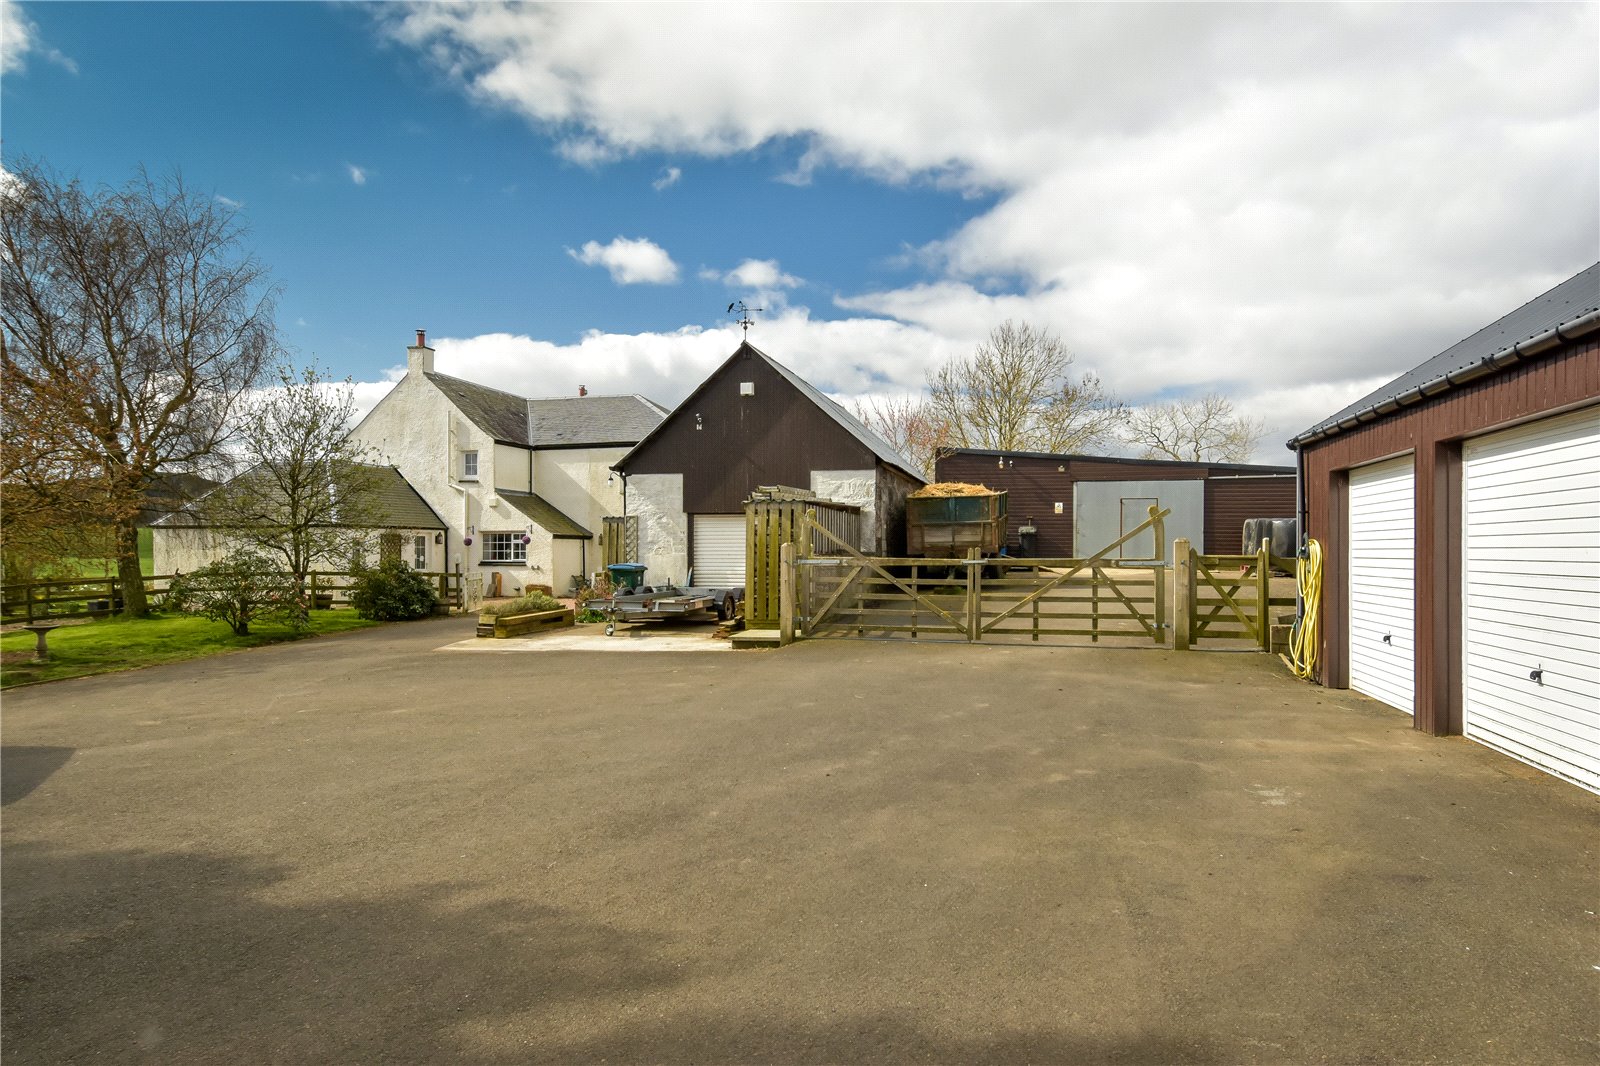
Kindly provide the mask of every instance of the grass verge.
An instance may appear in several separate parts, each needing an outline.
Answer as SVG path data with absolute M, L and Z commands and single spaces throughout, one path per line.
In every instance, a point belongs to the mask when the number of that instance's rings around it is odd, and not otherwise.
M 0 635 L 0 689 L 30 683 L 127 670 L 293 640 L 319 634 L 343 632 L 383 624 L 358 618 L 353 610 L 313 611 L 309 630 L 297 632 L 283 625 L 256 623 L 249 636 L 235 637 L 225 623 L 187 616 L 163 616 L 129 621 L 115 617 L 55 629 L 47 637 L 50 659 L 43 663 L 31 662 L 36 642 L 33 634 L 20 630 Z

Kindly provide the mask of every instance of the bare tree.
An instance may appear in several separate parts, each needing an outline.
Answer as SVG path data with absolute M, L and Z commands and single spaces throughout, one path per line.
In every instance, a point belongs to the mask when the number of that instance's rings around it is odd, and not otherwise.
M 233 450 L 244 471 L 200 501 L 196 509 L 208 525 L 280 563 L 303 592 L 308 574 L 320 559 L 366 557 L 381 519 L 378 497 L 380 470 L 369 463 L 369 454 L 348 436 L 355 403 L 351 381 L 328 382 L 313 364 L 298 373 L 288 366 L 278 369 L 278 384 L 255 395 L 245 405 Z
M 1244 463 L 1250 460 L 1266 429 L 1264 421 L 1237 414 L 1231 400 L 1217 393 L 1210 393 L 1201 397 L 1146 405 L 1129 411 L 1125 433 L 1127 442 L 1142 449 L 1142 457 L 1183 460 Z
M 920 397 L 876 397 L 854 402 L 852 411 L 857 419 L 917 465 L 920 471 L 931 475 L 937 458 L 950 447 L 948 425 L 936 418 L 927 400 Z
M 136 519 L 147 489 L 162 471 L 193 470 L 215 453 L 229 434 L 231 414 L 277 350 L 272 296 L 263 267 L 241 250 L 242 231 L 233 212 L 185 187 L 178 176 L 157 181 L 143 173 L 120 190 L 61 179 L 39 162 L 20 160 L 0 189 L 0 358 L 4 373 L 7 455 L 2 465 L 34 502 L 108 522 L 114 528 L 117 567 L 127 616 L 147 614 Z
M 954 447 L 1065 452 L 1096 450 L 1115 440 L 1125 411 L 1095 375 L 1072 376 L 1073 355 L 1055 334 L 1008 320 L 996 328 L 970 357 L 954 357 L 928 375 L 930 418 L 948 429 L 948 445 Z

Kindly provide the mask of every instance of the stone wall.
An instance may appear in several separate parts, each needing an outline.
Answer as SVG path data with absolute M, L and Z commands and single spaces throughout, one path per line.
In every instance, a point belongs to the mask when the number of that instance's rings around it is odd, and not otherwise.
M 688 518 L 683 508 L 683 478 L 681 474 L 638 474 L 627 478 L 626 514 L 639 517 L 640 561 L 647 566 L 646 580 L 650 583 L 685 583 L 689 566 L 688 551 Z
M 812 470 L 809 488 L 821 498 L 859 506 L 862 510 L 860 526 L 860 543 L 854 546 L 863 552 L 875 553 L 880 550 L 881 538 L 878 516 L 876 470 Z

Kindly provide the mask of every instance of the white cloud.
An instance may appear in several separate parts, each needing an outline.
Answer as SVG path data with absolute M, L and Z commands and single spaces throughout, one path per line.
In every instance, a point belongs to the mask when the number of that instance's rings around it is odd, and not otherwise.
M 346 163 L 346 166 L 349 177 L 352 183 L 358 186 L 364 186 L 368 180 L 368 170 L 358 165 Z
M 581 263 L 588 266 L 602 265 L 608 270 L 614 282 L 620 285 L 644 283 L 649 284 L 669 284 L 678 280 L 678 267 L 664 249 L 645 238 L 630 239 L 619 236 L 604 246 L 592 240 L 585 243 L 580 250 L 567 249 L 568 254 Z
M 573 344 L 558 344 L 522 335 L 499 333 L 466 338 L 432 338 L 438 370 L 527 396 L 573 396 L 581 383 L 594 394 L 639 393 L 670 407 L 676 405 L 739 345 L 743 335 L 733 323 L 715 328 L 687 327 L 669 332 L 616 334 L 592 331 Z M 926 362 L 955 354 L 962 346 L 913 326 L 882 319 L 815 320 L 801 307 L 758 322 L 749 340 L 827 392 L 844 397 L 887 391 L 913 392 L 921 386 Z M 389 381 L 358 385 L 358 396 L 380 396 L 405 370 L 401 363 L 388 370 Z
M 18 74 L 25 70 L 28 55 L 35 53 L 75 75 L 80 72 L 76 61 L 40 40 L 37 27 L 14 0 L 0 0 L 0 74 Z
M 804 283 L 801 279 L 782 272 L 776 259 L 763 260 L 747 259 L 722 276 L 722 280 L 731 286 L 762 291 L 796 287 Z
M 659 175 L 652 183 L 652 187 L 657 191 L 661 191 L 676 184 L 681 180 L 682 174 L 681 168 L 674 166 L 663 167 Z
M 22 197 L 26 188 L 26 183 L 0 165 L 0 197 Z
M 214 194 L 214 200 L 218 203 L 226 207 L 237 210 L 244 206 L 242 201 L 236 200 L 221 194 Z
M 760 328 L 776 355 L 790 339 L 807 360 L 818 342 L 913 336 L 962 349 L 1007 315 L 1057 329 L 1080 359 L 1135 402 L 1159 393 L 1220 389 L 1277 423 L 1280 441 L 1376 382 L 1410 367 L 1581 268 L 1599 256 L 1600 5 L 1283 5 L 1279 6 L 999 5 L 926 9 L 894 5 L 671 7 L 433 5 L 379 10 L 387 33 L 432 55 L 476 100 L 517 113 L 557 139 L 565 156 L 593 165 L 648 151 L 715 157 L 799 144 L 780 177 L 802 184 L 821 168 L 843 168 L 887 183 L 924 182 L 993 195 L 994 203 L 950 234 L 905 256 L 926 275 L 913 285 L 837 297 L 852 324 L 812 321 L 800 309 Z M 723 30 L 735 18 L 747 36 L 776 45 L 729 51 Z M 651 334 L 615 348 L 647 355 L 676 334 Z M 885 375 L 915 385 L 921 373 Z

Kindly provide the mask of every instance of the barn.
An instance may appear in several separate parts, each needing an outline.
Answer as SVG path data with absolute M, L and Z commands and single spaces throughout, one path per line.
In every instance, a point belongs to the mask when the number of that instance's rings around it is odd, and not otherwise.
M 1296 511 L 1294 467 L 1158 460 L 960 448 L 941 456 L 936 463 L 937 480 L 979 483 L 1008 492 L 1008 544 L 1017 551 L 1019 529 L 1030 522 L 1037 530 L 1039 558 L 1066 558 L 1095 553 L 1147 519 L 1152 503 L 1173 512 L 1166 520 L 1165 558 L 1173 538 L 1184 537 L 1206 554 L 1240 554 L 1244 521 L 1251 518 L 1290 518 Z M 1130 542 L 1128 554 L 1149 558 L 1149 546 Z
M 1303 472 L 1308 533 L 1323 545 L 1321 682 L 1332 688 L 1352 688 L 1412 716 L 1415 729 L 1435 735 L 1460 734 L 1592 790 L 1600 791 L 1600 264 L 1595 264 L 1292 438 Z
M 657 580 L 717 585 L 743 585 L 746 577 L 745 501 L 764 486 L 792 486 L 815 493 L 818 497 L 860 509 L 860 550 L 879 554 L 904 540 L 905 497 L 926 482 L 914 464 L 826 395 L 776 359 L 745 341 L 657 426 L 613 466 L 623 480 L 623 517 L 637 521 L 638 559 Z

